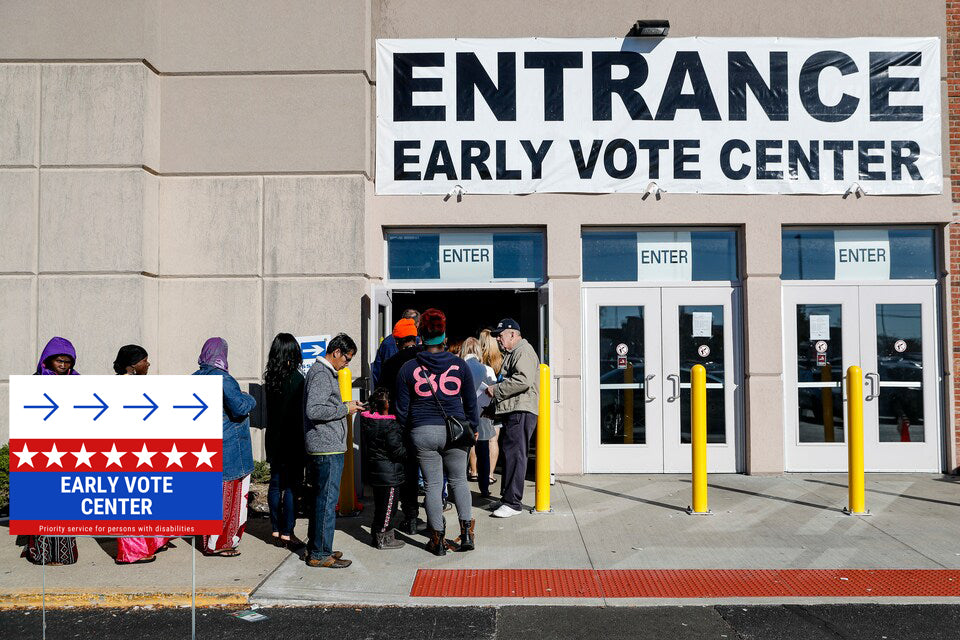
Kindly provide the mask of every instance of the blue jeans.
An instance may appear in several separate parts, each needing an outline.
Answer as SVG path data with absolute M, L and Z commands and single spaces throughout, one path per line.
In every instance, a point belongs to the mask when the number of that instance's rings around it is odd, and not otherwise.
M 271 474 L 268 492 L 268 501 L 272 531 L 286 536 L 292 535 L 294 530 L 296 514 L 295 507 L 295 494 L 299 489 L 303 474 L 303 467 L 280 462 L 276 462 L 271 465 Z
M 340 485 L 344 462 L 344 453 L 325 455 L 309 455 L 308 474 L 314 490 L 313 510 L 309 521 L 307 554 L 310 558 L 324 560 L 333 553 L 333 539 L 335 530 L 336 508 L 339 497 Z

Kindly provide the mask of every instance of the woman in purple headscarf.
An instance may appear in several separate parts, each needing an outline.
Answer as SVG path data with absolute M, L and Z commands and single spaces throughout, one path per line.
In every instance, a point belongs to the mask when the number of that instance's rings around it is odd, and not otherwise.
M 247 517 L 247 497 L 253 465 L 252 449 L 248 415 L 256 405 L 256 400 L 249 394 L 242 392 L 236 380 L 228 373 L 227 342 L 221 338 L 215 337 L 207 340 L 203 346 L 198 362 L 201 368 L 192 375 L 218 375 L 222 377 L 223 395 L 223 525 L 221 534 L 203 537 L 203 554 L 230 557 L 241 554 L 237 547 L 244 531 Z
M 75 537 L 57 536 L 26 536 L 17 538 L 17 543 L 26 545 L 20 557 L 25 557 L 33 563 L 57 566 L 77 563 L 78 553 Z M 34 375 L 80 375 L 74 368 L 76 361 L 76 350 L 70 341 L 61 337 L 54 337 L 45 345 Z

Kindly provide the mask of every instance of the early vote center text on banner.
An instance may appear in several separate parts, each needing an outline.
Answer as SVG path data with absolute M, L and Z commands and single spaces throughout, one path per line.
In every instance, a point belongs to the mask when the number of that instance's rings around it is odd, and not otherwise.
M 377 194 L 446 194 L 458 185 L 468 193 L 574 192 L 579 193 L 644 192 L 655 184 L 666 192 L 752 194 L 843 194 L 856 182 L 869 194 L 937 194 L 942 192 L 940 65 L 939 38 L 640 38 L 572 39 L 530 38 L 522 39 L 386 39 L 377 41 Z
M 222 527 L 222 384 L 220 376 L 10 376 L 10 533 L 34 535 L 192 535 L 217 534 Z

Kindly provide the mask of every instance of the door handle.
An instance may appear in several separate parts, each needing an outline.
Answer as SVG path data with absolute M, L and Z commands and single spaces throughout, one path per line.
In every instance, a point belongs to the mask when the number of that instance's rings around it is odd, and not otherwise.
M 671 374 L 667 376 L 667 379 L 671 381 L 673 388 L 673 395 L 667 398 L 667 402 L 673 402 L 679 399 L 681 392 L 680 390 L 681 386 L 680 382 L 680 378 L 678 374 Z
M 655 397 L 650 395 L 650 381 L 655 378 L 655 374 L 650 374 L 644 377 L 644 393 L 646 402 L 650 402 L 655 400 Z
M 870 392 L 864 400 L 869 401 L 879 398 L 879 373 L 867 373 L 864 377 L 870 384 Z

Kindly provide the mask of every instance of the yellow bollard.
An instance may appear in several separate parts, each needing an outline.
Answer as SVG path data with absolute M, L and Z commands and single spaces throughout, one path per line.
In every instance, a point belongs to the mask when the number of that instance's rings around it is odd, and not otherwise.
M 357 503 L 354 481 L 354 453 L 352 416 L 347 416 L 347 440 L 343 471 L 341 479 L 338 507 L 339 516 L 353 516 L 359 514 L 360 508 Z M 345 367 L 338 372 L 338 381 L 343 402 L 348 402 L 352 400 L 352 375 L 349 369 Z
M 864 515 L 868 513 L 865 508 L 864 448 L 863 441 L 863 392 L 862 369 L 857 366 L 850 366 L 847 371 L 847 396 L 848 406 L 847 419 L 848 479 L 848 507 L 844 509 L 845 513 L 852 515 Z
M 548 365 L 540 364 L 540 379 L 536 450 L 536 487 L 535 512 L 542 513 L 551 512 L 550 466 L 550 412 L 551 408 L 550 397 L 550 370 Z
M 634 418 L 634 390 L 627 387 L 624 391 L 624 444 L 634 444 L 634 432 L 633 428 Z M 634 381 L 634 369 L 632 364 L 628 363 L 624 373 L 624 384 L 632 384 Z
M 707 441 L 706 400 L 706 369 L 700 364 L 693 366 L 691 372 L 691 422 L 692 466 L 692 506 L 688 509 L 688 513 L 704 515 L 710 513 L 708 508 L 706 447 Z
M 835 441 L 834 428 L 833 401 L 833 387 L 823 387 L 821 390 L 822 411 L 824 424 L 824 442 L 829 442 L 831 443 Z M 821 382 L 832 382 L 832 374 L 831 367 L 829 364 L 821 368 Z

